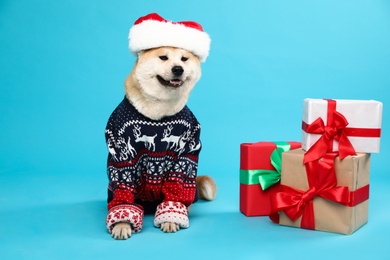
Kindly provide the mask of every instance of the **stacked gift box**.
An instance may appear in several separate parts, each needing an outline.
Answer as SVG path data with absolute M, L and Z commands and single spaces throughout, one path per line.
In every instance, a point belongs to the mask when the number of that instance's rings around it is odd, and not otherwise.
M 379 148 L 382 114 L 382 102 L 367 100 L 340 100 L 304 99 L 302 126 L 302 142 L 291 142 L 290 147 L 283 149 L 276 144 L 271 147 L 269 143 L 263 142 L 247 144 L 241 144 L 240 187 L 240 209 L 246 216 L 262 216 L 269 215 L 272 220 L 283 225 L 346 234 L 351 234 L 366 223 L 368 219 L 369 180 L 370 170 L 370 153 L 379 153 Z M 273 180 L 272 188 L 268 191 L 263 189 L 264 185 L 260 185 L 262 176 L 278 171 L 280 182 Z M 280 154 L 277 164 L 273 162 L 276 153 Z M 258 147 L 268 147 L 264 151 Z

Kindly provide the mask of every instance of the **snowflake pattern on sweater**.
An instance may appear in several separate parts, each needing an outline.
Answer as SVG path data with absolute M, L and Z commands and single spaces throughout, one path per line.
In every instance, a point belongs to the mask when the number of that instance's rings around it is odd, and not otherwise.
M 142 229 L 143 206 L 136 203 L 137 201 L 154 202 L 161 202 L 155 215 L 160 215 L 167 210 L 160 208 L 170 202 L 176 202 L 187 207 L 196 200 L 196 179 L 198 163 L 198 156 L 201 149 L 200 134 L 200 124 L 187 106 L 175 115 L 156 120 L 149 119 L 138 112 L 132 104 L 125 97 L 111 115 L 107 124 L 105 134 L 108 151 L 107 175 L 109 180 L 108 191 L 108 207 L 107 228 L 111 231 L 114 224 L 123 221 L 131 223 L 133 229 L 136 233 Z M 137 218 L 123 214 L 126 218 L 118 217 L 118 208 L 124 212 L 137 212 Z M 132 220 L 141 218 L 141 224 Z M 189 226 L 187 222 L 183 227 Z

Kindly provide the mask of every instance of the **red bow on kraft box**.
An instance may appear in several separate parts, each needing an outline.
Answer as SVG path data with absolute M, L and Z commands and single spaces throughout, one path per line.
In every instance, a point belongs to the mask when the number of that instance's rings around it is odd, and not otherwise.
M 307 152 L 304 158 L 304 163 L 319 159 L 325 154 L 329 152 L 338 152 L 341 159 L 349 155 L 354 155 L 358 152 L 372 153 L 379 152 L 379 142 L 381 131 L 382 109 L 382 103 L 377 101 L 369 100 L 335 100 L 313 99 L 305 99 L 304 103 L 302 127 L 303 132 L 302 147 Z
M 332 154 L 328 153 L 322 159 L 302 164 L 304 153 L 303 149 L 297 149 L 283 154 L 282 167 L 283 174 L 281 180 L 280 191 L 271 197 L 272 211 L 275 213 L 270 217 L 273 221 L 283 225 L 326 231 L 345 234 L 350 234 L 366 223 L 368 218 L 369 172 L 369 161 L 370 155 L 365 153 L 358 154 L 355 156 L 349 156 L 342 160 L 334 153 Z
M 280 190 L 279 189 L 281 162 L 281 154 L 285 151 L 292 149 L 301 148 L 301 142 L 259 142 L 255 143 L 244 143 L 240 145 L 240 211 L 247 216 L 267 216 L 271 213 L 270 196 Z

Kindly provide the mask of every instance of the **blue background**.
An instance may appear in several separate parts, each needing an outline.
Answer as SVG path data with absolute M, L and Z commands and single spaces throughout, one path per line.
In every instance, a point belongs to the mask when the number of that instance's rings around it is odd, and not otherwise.
M 388 159 L 389 155 L 389 115 L 386 111 L 390 96 L 387 92 L 390 85 L 390 1 L 383 0 L 273 1 L 171 1 L 115 1 L 87 0 L 81 1 L 1 0 L 0 8 L 0 259 L 115 259 L 119 258 L 206 259 L 278 259 L 285 257 L 308 259 L 336 258 L 367 259 L 375 254 L 377 259 L 389 258 L 390 206 Z M 153 227 L 153 216 L 146 216 L 142 232 L 125 241 L 114 241 L 105 229 L 107 180 L 105 169 L 107 150 L 104 139 L 104 128 L 110 114 L 123 97 L 123 83 L 135 60 L 127 48 L 128 30 L 136 19 L 150 12 L 157 12 L 165 18 L 176 21 L 193 20 L 201 23 L 212 39 L 210 56 L 202 66 L 204 74 L 189 99 L 189 105 L 202 124 L 203 148 L 200 159 L 199 173 L 213 175 L 219 187 L 217 198 L 212 202 L 198 202 L 190 211 L 191 227 L 174 234 L 166 234 Z M 239 212 L 239 144 L 245 142 L 292 140 L 301 141 L 302 99 L 306 98 L 375 99 L 384 103 L 381 145 L 381 152 L 371 156 L 371 179 L 369 223 L 350 236 L 274 225 L 267 217 L 246 217 Z

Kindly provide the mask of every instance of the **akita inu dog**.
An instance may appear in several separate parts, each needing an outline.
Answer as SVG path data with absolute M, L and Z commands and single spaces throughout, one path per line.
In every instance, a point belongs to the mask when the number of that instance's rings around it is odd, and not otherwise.
M 191 204 L 199 199 L 213 200 L 216 195 L 216 184 L 210 176 L 197 176 L 198 156 L 201 149 L 200 134 L 200 125 L 186 104 L 191 91 L 201 76 L 200 62 L 205 60 L 208 54 L 209 38 L 205 33 L 193 24 L 168 22 L 156 14 L 150 14 L 137 21 L 130 32 L 130 49 L 138 56 L 135 64 L 125 83 L 125 97 L 111 115 L 106 128 L 106 140 L 109 152 L 107 170 L 109 180 L 107 228 L 115 239 L 128 239 L 133 232 L 139 232 L 142 228 L 144 211 L 152 210 L 155 214 L 154 225 L 165 232 L 175 232 L 182 228 L 189 228 L 188 210 Z M 168 40 L 151 44 L 142 33 L 146 31 L 148 36 L 151 29 L 159 35 L 164 31 Z M 181 34 L 183 30 L 188 35 L 203 42 L 204 46 L 199 47 L 195 41 Z M 169 42 L 176 37 L 178 31 L 185 41 Z M 149 32 L 144 27 L 149 26 Z

